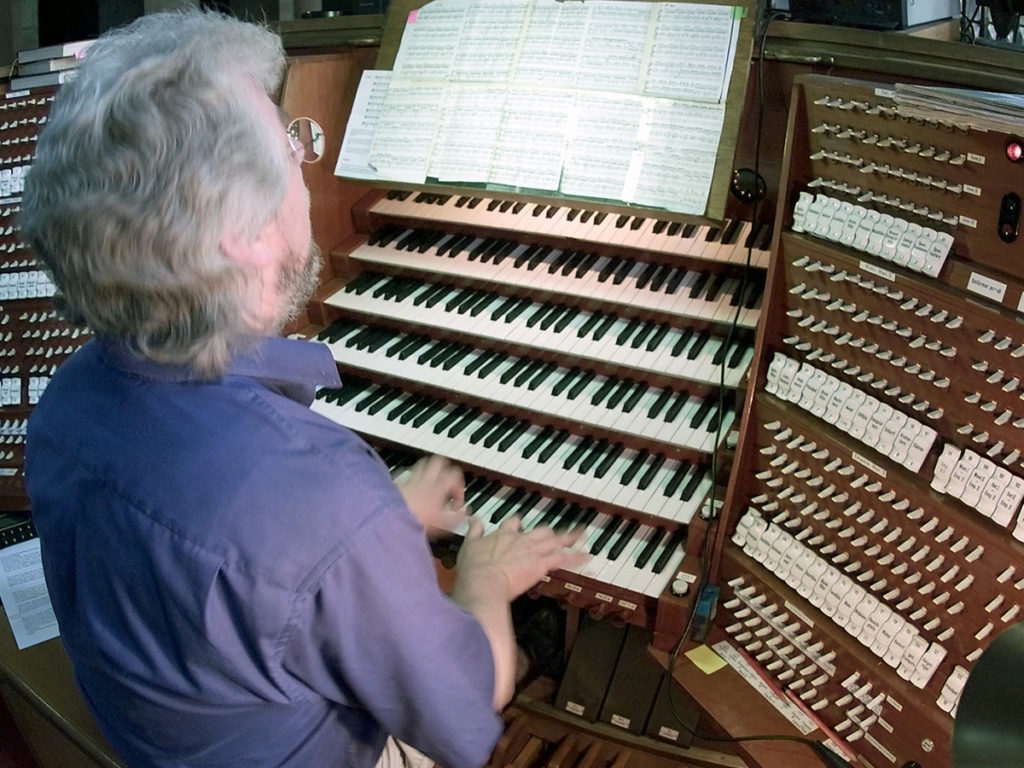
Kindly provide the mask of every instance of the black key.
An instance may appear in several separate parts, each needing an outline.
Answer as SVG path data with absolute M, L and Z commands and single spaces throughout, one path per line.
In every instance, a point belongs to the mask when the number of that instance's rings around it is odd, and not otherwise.
M 583 373 L 583 374 L 569 390 L 566 396 L 570 399 L 575 399 L 591 382 L 597 375 L 593 372 L 588 371 Z
M 618 459 L 624 451 L 625 447 L 623 443 L 615 443 L 607 454 L 601 461 L 594 473 L 596 478 L 602 479 Z
M 710 333 L 705 330 L 699 333 L 697 338 L 693 344 L 690 347 L 687 353 L 687 359 L 694 360 L 710 339 Z
M 491 523 L 497 523 L 501 521 L 527 497 L 527 491 L 523 488 L 517 488 L 508 495 L 500 505 L 493 512 L 490 519 Z
M 389 395 L 393 392 L 392 388 L 382 385 L 377 385 L 372 388 L 369 393 L 355 405 L 355 411 L 361 411 L 366 410 L 370 405 L 379 399 L 384 396 Z
M 662 323 L 657 326 L 656 331 L 650 338 L 646 346 L 646 351 L 653 351 L 659 347 L 667 335 L 671 327 L 668 323 Z
M 553 499 L 548 504 L 532 527 L 534 529 L 551 525 L 554 521 L 560 517 L 568 505 L 566 501 L 562 499 Z
M 508 450 L 531 426 L 527 420 L 519 420 L 513 429 L 500 439 L 498 445 L 498 449 L 503 452 Z
M 463 404 L 457 406 L 436 424 L 434 425 L 433 430 L 435 434 L 439 434 L 449 427 L 469 411 L 469 406 Z
M 736 344 L 727 364 L 728 368 L 735 369 L 740 363 L 748 350 L 748 346 L 743 344 Z
M 724 229 L 721 239 L 722 243 L 731 245 L 736 243 L 740 231 L 744 223 L 743 219 L 737 217 L 731 220 Z
M 541 446 L 547 442 L 555 432 L 554 427 L 550 426 L 546 426 L 541 431 L 523 450 L 522 455 L 523 459 L 529 459 Z
M 552 390 L 552 396 L 559 396 L 577 377 L 583 375 L 583 371 L 578 368 L 573 368 L 568 370 L 554 386 Z
M 640 332 L 634 337 L 630 343 L 631 348 L 638 349 L 646 343 L 658 330 L 658 325 L 652 322 L 645 322 L 641 328 Z
M 634 318 L 628 322 L 626 326 L 619 334 L 616 340 L 616 345 L 624 345 L 635 332 L 639 329 L 642 322 L 639 318 Z
M 706 474 L 706 469 L 702 468 L 693 473 L 693 475 L 682 490 L 680 496 L 681 500 L 685 501 L 689 501 Z
M 669 497 L 673 496 L 680 485 L 691 469 L 693 465 L 685 459 L 680 461 L 680 464 L 666 486 L 664 491 L 664 495 Z
M 577 337 L 582 338 L 593 329 L 601 319 L 601 315 L 594 311 L 581 326 L 577 332 Z
M 593 437 L 584 437 L 577 445 L 566 458 L 563 463 L 563 469 L 570 470 L 578 462 L 582 459 L 591 448 L 595 441 Z
M 619 267 L 624 260 L 620 257 L 609 257 L 608 262 L 603 266 L 598 275 L 599 282 L 605 282 Z
M 665 414 L 665 421 L 668 423 L 674 422 L 683 408 L 689 400 L 689 395 L 682 391 L 677 398 L 668 409 Z
M 520 420 L 510 416 L 505 416 L 500 418 L 497 424 L 483 439 L 483 443 L 484 447 L 490 448 L 501 439 L 508 435 Z
M 424 404 L 424 406 L 417 414 L 413 415 L 411 422 L 412 426 L 417 429 L 421 427 L 428 421 L 436 415 L 436 413 L 446 405 L 443 401 L 435 399 L 430 402 Z
M 499 353 L 495 351 L 483 351 L 470 362 L 467 365 L 463 370 L 464 375 L 471 375 L 486 363 L 496 356 L 499 356 Z
M 608 397 L 618 384 L 620 380 L 613 377 L 608 377 L 602 384 L 594 394 L 591 399 L 591 404 L 595 406 L 600 405 L 603 400 Z
M 689 298 L 694 299 L 699 297 L 709 282 L 711 275 L 707 272 L 700 272 L 696 280 L 691 287 L 689 295 Z
M 601 533 L 589 550 L 591 555 L 596 555 L 602 552 L 605 547 L 613 537 L 617 529 L 623 524 L 624 519 L 613 516 L 610 517 Z
M 530 379 L 544 366 L 543 362 L 534 360 L 517 375 L 513 381 L 513 386 L 518 387 L 522 387 Z
M 637 386 L 624 403 L 622 409 L 626 414 L 631 413 L 639 402 L 649 389 L 649 385 L 642 382 L 637 382 Z
M 509 359 L 507 355 L 502 353 L 495 353 L 495 357 L 477 371 L 477 377 L 482 379 L 486 378 Z
M 687 539 L 687 529 L 685 526 L 677 529 L 671 535 L 661 553 L 656 560 L 652 569 L 655 574 L 661 573 L 679 546 L 684 546 Z
M 667 388 L 664 388 L 649 409 L 646 416 L 650 419 L 653 419 L 657 417 L 659 413 L 663 410 L 673 393 L 673 391 Z
M 660 265 L 652 262 L 645 266 L 637 277 L 635 287 L 639 290 L 646 288 L 658 270 Z
M 534 391 L 550 377 L 558 368 L 557 362 L 549 362 L 542 367 L 527 383 L 527 390 Z
M 662 454 L 656 454 L 653 461 L 650 464 L 639 481 L 638 486 L 640 490 L 646 490 L 651 484 L 666 461 L 666 457 Z
M 639 528 L 640 524 L 637 520 L 630 520 L 617 536 L 615 541 L 611 546 L 607 554 L 608 559 L 612 560 L 616 560 Z
M 613 284 L 620 285 L 628 274 L 635 266 L 635 262 L 626 260 L 623 260 L 622 264 L 617 268 L 612 278 Z
M 503 384 L 507 383 L 515 377 L 518 373 L 531 364 L 531 359 L 523 357 L 518 359 L 500 375 L 499 379 Z
M 444 401 L 431 397 L 427 397 L 415 407 L 408 410 L 402 414 L 400 421 L 404 424 L 412 424 L 413 427 L 418 428 L 424 423 L 437 414 L 440 409 L 444 407 Z
M 727 280 L 727 277 L 722 273 L 717 273 L 711 281 L 704 297 L 705 301 L 715 302 Z
M 503 418 L 501 414 L 492 414 L 476 429 L 472 432 L 469 438 L 470 443 L 475 444 L 482 440 L 489 432 L 496 428 Z
M 516 297 L 509 297 L 498 307 L 491 313 L 491 319 L 497 321 L 519 303 L 520 299 Z
M 695 412 L 689 423 L 690 429 L 695 429 L 704 422 L 711 410 L 717 402 L 717 398 L 709 396 L 704 399 L 701 404 Z
M 564 331 L 569 324 L 575 320 L 579 313 L 580 312 L 576 308 L 567 306 L 562 314 L 555 322 L 552 328 L 553 332 L 560 333 Z
M 650 454 L 643 450 L 640 450 L 629 465 L 623 475 L 619 480 L 620 484 L 625 485 L 629 484 L 634 478 L 637 473 L 650 457 Z
M 676 342 L 670 354 L 674 357 L 678 357 L 687 347 L 693 337 L 694 331 L 693 327 L 684 328 L 679 338 Z
M 634 563 L 637 568 L 643 568 L 657 550 L 667 533 L 665 529 L 659 527 L 655 529 L 647 543 L 643 548 Z
M 472 408 L 450 427 L 448 431 L 448 437 L 452 438 L 456 437 L 460 434 L 476 420 L 483 412 L 478 408 Z
M 588 454 L 583 459 L 578 469 L 580 474 L 588 474 L 599 459 L 611 448 L 611 444 L 605 439 L 601 439 L 596 443 Z
M 512 322 L 531 306 L 534 303 L 528 298 L 521 298 L 518 303 L 505 317 L 506 322 Z
M 383 395 L 372 402 L 366 407 L 366 412 L 371 415 L 374 415 L 392 403 L 394 399 L 404 395 L 398 389 L 394 388 L 388 387 L 388 391 Z
M 673 266 L 671 274 L 666 281 L 665 286 L 665 292 L 670 295 L 675 293 L 679 288 L 682 282 L 688 273 L 688 271 L 682 268 L 674 267 Z
M 419 408 L 429 397 L 420 393 L 406 398 L 392 409 L 387 415 L 387 419 L 392 421 L 397 420 L 401 423 L 407 423 L 411 418 L 411 414 L 407 419 L 406 416 L 411 410 L 413 416 L 419 409 Z
M 559 430 L 552 438 L 548 445 L 543 448 L 538 455 L 538 461 L 541 463 L 546 463 L 560 447 L 562 447 L 571 434 L 565 430 Z
M 593 335 L 593 339 L 596 341 L 601 341 L 609 329 L 613 326 L 616 321 L 616 317 L 609 312 L 602 320 L 594 330 Z
M 616 389 L 608 399 L 607 407 L 611 409 L 617 408 L 619 404 L 626 396 L 635 387 L 637 383 L 630 380 L 623 380 L 621 384 Z

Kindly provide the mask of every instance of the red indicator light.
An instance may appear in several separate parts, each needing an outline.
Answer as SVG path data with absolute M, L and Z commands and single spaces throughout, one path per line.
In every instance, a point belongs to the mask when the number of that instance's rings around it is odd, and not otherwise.
M 1006 146 L 1006 157 L 1012 162 L 1016 163 L 1021 162 L 1024 157 L 1024 144 L 1020 141 L 1015 139 L 1009 141 Z

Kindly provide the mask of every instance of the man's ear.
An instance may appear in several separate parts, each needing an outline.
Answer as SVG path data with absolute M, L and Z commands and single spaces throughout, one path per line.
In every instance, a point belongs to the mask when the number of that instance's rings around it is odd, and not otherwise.
M 268 246 L 268 228 L 272 226 L 272 222 L 267 224 L 255 238 L 249 238 L 236 231 L 224 235 L 220 242 L 221 251 L 228 259 L 243 264 L 255 266 L 263 266 L 274 261 L 272 250 Z

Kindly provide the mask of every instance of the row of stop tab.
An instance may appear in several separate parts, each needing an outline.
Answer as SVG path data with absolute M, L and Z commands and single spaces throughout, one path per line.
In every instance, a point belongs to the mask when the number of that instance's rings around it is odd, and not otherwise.
M 937 436 L 935 429 L 906 415 L 871 395 L 806 362 L 801 362 L 780 352 L 775 352 L 767 370 L 765 391 L 793 403 L 895 461 L 915 473 L 919 471 Z
M 794 207 L 792 229 L 799 233 L 807 233 L 869 254 L 902 267 L 934 277 L 940 272 L 953 244 L 953 238 L 950 234 L 863 206 L 824 195 L 801 191 Z
M 731 540 L 754 560 L 758 562 L 787 584 L 915 687 L 924 689 L 948 654 L 940 639 L 929 641 L 913 623 L 899 614 L 840 570 L 825 560 L 782 527 L 764 519 L 752 506 L 741 516 Z M 953 632 L 948 628 L 938 636 L 950 638 Z

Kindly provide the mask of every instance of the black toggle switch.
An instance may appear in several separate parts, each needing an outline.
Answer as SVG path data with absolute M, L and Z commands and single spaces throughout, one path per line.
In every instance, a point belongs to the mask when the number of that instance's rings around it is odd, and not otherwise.
M 1019 195 L 1011 192 L 1003 196 L 999 211 L 998 224 L 998 235 L 1001 240 L 1009 244 L 1015 241 L 1019 233 L 1021 212 L 1021 199 Z

